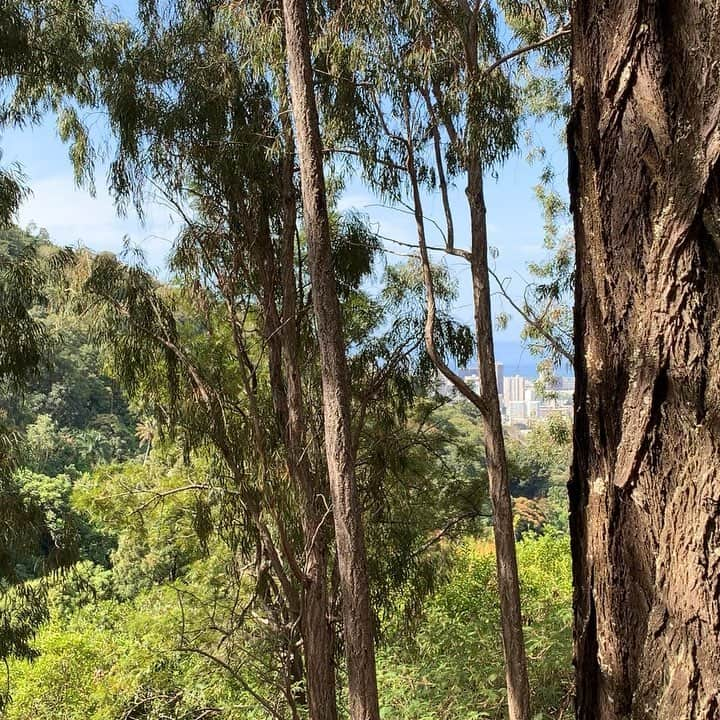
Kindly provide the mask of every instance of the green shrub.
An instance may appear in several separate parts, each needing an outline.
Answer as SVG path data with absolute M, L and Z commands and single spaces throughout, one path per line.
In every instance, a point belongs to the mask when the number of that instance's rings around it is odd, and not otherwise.
M 209 598 L 207 569 L 195 568 L 198 585 L 156 587 L 126 602 L 108 600 L 87 604 L 68 617 L 56 618 L 39 631 L 36 643 L 40 656 L 33 662 L 11 661 L 11 701 L 4 716 L 5 720 L 117 720 L 123 717 L 148 720 L 177 720 L 201 716 L 211 718 L 218 716 L 213 708 L 223 708 L 223 720 L 259 720 L 265 717 L 254 702 L 228 673 L 211 661 L 197 654 L 179 650 L 183 620 L 195 628 L 201 625 Z M 214 650 L 209 638 L 194 632 L 192 643 Z M 187 592 L 182 608 L 178 600 L 178 592 Z
M 473 720 L 504 717 L 504 676 L 494 555 L 491 544 L 467 539 L 459 549 L 448 581 L 428 603 L 423 620 L 410 638 L 399 627 L 387 646 L 379 651 L 379 679 L 383 718 L 395 720 Z M 533 708 L 538 718 L 556 718 L 566 705 L 572 679 L 571 660 L 571 576 L 568 537 L 555 531 L 539 536 L 528 536 L 518 544 L 525 636 L 533 694 Z

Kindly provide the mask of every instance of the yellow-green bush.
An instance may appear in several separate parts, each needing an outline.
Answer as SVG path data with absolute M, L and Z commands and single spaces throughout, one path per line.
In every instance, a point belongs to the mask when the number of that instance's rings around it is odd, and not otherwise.
M 379 652 L 379 676 L 382 716 L 388 720 L 473 720 L 504 717 L 504 674 L 494 556 L 491 544 L 468 539 L 459 549 L 448 581 L 428 603 L 422 622 L 410 634 L 398 626 L 387 645 Z M 555 531 L 540 536 L 528 536 L 518 544 L 525 636 L 533 696 L 533 708 L 538 718 L 555 718 L 567 707 L 572 678 L 571 659 L 571 573 L 568 537 Z

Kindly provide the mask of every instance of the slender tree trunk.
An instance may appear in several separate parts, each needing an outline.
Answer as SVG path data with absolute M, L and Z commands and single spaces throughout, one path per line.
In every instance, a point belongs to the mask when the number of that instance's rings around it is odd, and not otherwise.
M 295 279 L 294 247 L 297 205 L 294 184 L 294 157 L 290 120 L 285 115 L 286 155 L 284 166 L 284 223 L 282 235 L 281 261 L 282 313 L 281 343 L 287 390 L 288 415 L 287 424 L 288 447 L 290 462 L 303 493 L 303 533 L 305 548 L 302 630 L 306 661 L 310 716 L 311 720 L 337 720 L 337 706 L 334 655 L 334 634 L 330 621 L 328 589 L 328 532 L 326 528 L 325 503 L 326 489 L 325 474 L 320 472 L 313 473 L 305 451 L 306 427 L 299 360 L 297 290 Z
M 466 192 L 470 208 L 472 245 L 470 254 L 462 254 L 470 261 L 474 302 L 480 388 L 477 394 L 446 365 L 435 346 L 434 333 L 436 310 L 431 269 L 425 235 L 423 210 L 412 140 L 407 142 L 407 169 L 413 196 L 413 206 L 426 291 L 427 313 L 425 328 L 425 342 L 430 357 L 436 367 L 479 410 L 483 423 L 487 466 L 493 517 L 496 562 L 505 666 L 509 720 L 530 720 L 530 692 L 523 634 L 518 572 L 508 470 L 495 369 L 490 299 L 486 215 L 481 164 L 474 160 L 469 164 Z M 409 103 L 407 97 L 404 104 L 407 137 L 412 138 Z
M 717 720 L 720 716 L 720 181 L 720 4 L 717 0 L 615 1 L 574 2 L 572 25 L 572 70 L 573 116 L 570 127 L 570 187 L 577 245 L 576 314 L 576 379 L 574 455 L 570 492 L 574 584 L 577 717 L 581 720 Z
M 524 641 L 509 478 L 495 371 L 485 197 L 482 164 L 478 156 L 478 149 L 469 145 L 472 138 L 481 135 L 473 125 L 476 121 L 469 110 L 463 152 L 467 174 L 466 194 L 469 208 L 471 231 L 471 253 L 470 259 L 480 382 L 487 466 L 492 507 L 496 562 L 501 611 L 501 619 L 509 716 L 511 720 L 530 720 L 530 690 Z M 485 77 L 478 64 L 478 46 L 479 30 L 477 18 L 468 16 L 468 33 L 465 38 L 465 58 L 470 85 L 485 82 Z M 459 139 L 451 118 L 445 113 L 445 125 L 451 142 L 458 147 Z
M 480 386 L 479 393 L 483 401 L 484 409 L 482 413 L 487 467 L 492 508 L 498 588 L 500 598 L 501 620 L 509 716 L 511 720 L 530 720 L 530 691 L 523 633 L 518 571 L 508 469 L 495 368 L 493 339 L 486 217 L 482 171 L 480 164 L 473 160 L 469 163 L 467 193 L 470 210 L 471 228 L 471 267 Z
M 300 368 L 298 360 L 296 298 L 293 252 L 294 222 L 292 227 L 284 228 L 282 243 L 282 262 L 279 277 L 269 233 L 258 233 L 256 258 L 261 287 L 265 336 L 269 351 L 269 371 L 274 407 L 284 442 L 288 474 L 302 497 L 300 512 L 304 544 L 304 566 L 297 569 L 298 581 L 302 584 L 300 616 L 300 631 L 305 659 L 308 707 L 311 720 L 337 720 L 333 630 L 329 621 L 327 582 L 328 540 L 324 525 L 324 505 L 322 501 L 325 489 L 319 480 L 324 473 L 314 475 L 304 449 L 305 426 Z M 275 300 L 279 278 L 282 286 L 283 316 L 279 316 Z M 290 208 L 286 208 L 285 219 L 287 224 Z M 289 180 L 292 193 L 292 171 L 291 167 Z M 292 214 L 297 209 L 293 197 Z
M 313 87 L 306 5 L 304 0 L 283 0 L 289 78 L 298 149 L 309 266 L 321 364 L 325 441 L 341 586 L 351 720 L 379 720 L 373 632 L 364 537 L 360 504 L 355 481 L 350 420 L 350 395 L 341 316 L 333 268 L 318 116 Z

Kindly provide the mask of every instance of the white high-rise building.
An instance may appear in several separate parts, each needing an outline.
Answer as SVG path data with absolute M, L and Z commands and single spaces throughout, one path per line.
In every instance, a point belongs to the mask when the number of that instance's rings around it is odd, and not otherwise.
M 505 377 L 503 381 L 503 397 L 506 404 L 525 400 L 525 378 L 519 375 L 513 375 L 515 376 Z
M 518 421 L 524 421 L 527 417 L 527 409 L 525 401 L 509 401 L 507 407 L 508 415 L 511 423 L 514 423 Z
M 535 384 L 533 381 L 526 380 L 524 388 L 524 397 L 525 401 L 536 401 L 537 399 Z
M 497 390 L 499 395 L 503 395 L 504 391 L 504 367 L 503 363 L 495 362 L 495 370 L 497 386 Z

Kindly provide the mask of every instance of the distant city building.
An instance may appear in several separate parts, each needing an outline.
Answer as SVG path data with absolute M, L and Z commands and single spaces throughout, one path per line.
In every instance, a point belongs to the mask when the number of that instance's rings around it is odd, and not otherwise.
M 524 397 L 525 401 L 534 401 L 537 399 L 537 395 L 534 381 L 526 380 L 524 387 Z
M 527 417 L 527 410 L 526 403 L 521 400 L 516 400 L 507 402 L 507 409 L 509 418 L 511 423 L 520 420 L 525 420 Z
M 574 387 L 574 377 L 556 377 L 550 384 L 555 394 L 551 397 L 538 397 L 535 380 L 518 374 L 505 377 L 503 363 L 497 362 L 495 366 L 495 375 L 501 402 L 501 409 L 504 424 L 526 428 L 534 422 L 542 420 L 552 415 L 562 414 L 572 418 L 573 411 L 572 398 Z M 464 399 L 451 382 L 438 372 L 436 382 L 436 391 L 449 399 L 460 400 Z M 468 368 L 458 368 L 457 373 L 473 391 L 479 392 L 480 388 L 479 368 L 475 366 Z
M 525 398 L 525 378 L 519 375 L 517 375 L 503 378 L 503 397 L 505 402 L 509 408 L 510 403 L 522 401 L 524 402 Z
M 497 390 L 499 395 L 503 395 L 504 391 L 504 367 L 503 363 L 499 363 L 495 362 L 495 370 L 497 385 Z

